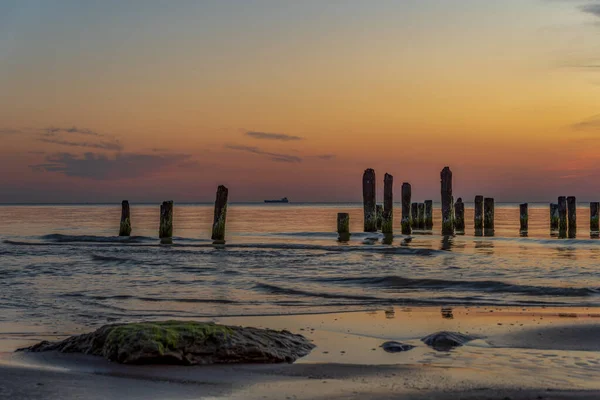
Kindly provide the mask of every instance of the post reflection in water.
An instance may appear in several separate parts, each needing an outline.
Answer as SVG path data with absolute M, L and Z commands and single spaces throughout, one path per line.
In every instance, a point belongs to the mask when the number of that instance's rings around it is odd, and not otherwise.
M 451 307 L 443 307 L 442 306 L 441 311 L 442 318 L 447 319 L 452 319 L 454 318 L 453 313 L 453 308 Z
M 488 240 L 476 240 L 474 243 L 476 252 L 490 255 L 494 254 L 494 241 Z

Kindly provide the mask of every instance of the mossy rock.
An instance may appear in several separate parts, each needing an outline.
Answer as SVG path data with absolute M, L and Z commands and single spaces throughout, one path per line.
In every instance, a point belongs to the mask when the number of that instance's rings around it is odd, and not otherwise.
M 285 331 L 227 326 L 210 323 L 187 321 L 164 321 L 106 325 L 91 333 L 74 336 L 59 342 L 43 342 L 22 350 L 34 352 L 55 351 L 66 353 L 80 353 L 105 357 L 109 360 L 125 364 L 172 364 L 189 365 L 223 363 L 274 363 L 291 362 L 310 353 L 315 346 L 304 337 Z

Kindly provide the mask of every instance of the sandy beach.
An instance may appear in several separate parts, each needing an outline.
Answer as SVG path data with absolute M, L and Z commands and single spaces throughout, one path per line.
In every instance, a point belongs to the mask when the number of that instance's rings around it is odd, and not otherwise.
M 305 335 L 317 346 L 310 355 L 293 364 L 277 365 L 225 365 L 194 367 L 160 366 L 123 366 L 97 357 L 52 353 L 30 354 L 13 352 L 15 347 L 32 344 L 42 339 L 58 339 L 63 337 L 24 337 L 2 341 L 0 365 L 0 397 L 15 399 L 199 399 L 358 399 L 362 398 L 455 399 L 595 399 L 600 396 L 600 341 L 600 310 L 592 308 L 433 308 L 423 307 L 333 314 L 216 318 L 211 320 L 225 324 L 282 329 Z M 464 346 L 448 351 L 436 351 L 419 340 L 428 334 L 446 330 L 479 337 Z M 388 339 L 414 345 L 415 349 L 400 353 L 387 353 L 380 346 Z

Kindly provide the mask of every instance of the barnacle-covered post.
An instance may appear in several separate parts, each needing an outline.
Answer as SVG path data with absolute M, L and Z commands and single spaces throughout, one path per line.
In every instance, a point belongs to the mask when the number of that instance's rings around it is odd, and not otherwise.
M 342 242 L 348 241 L 350 237 L 350 217 L 349 213 L 338 213 L 337 218 L 337 224 L 338 240 Z
M 122 210 L 120 223 L 119 236 L 130 236 L 132 228 L 131 229 L 130 206 L 128 200 L 122 200 Z
M 216 242 L 223 242 L 225 239 L 225 232 L 226 220 L 228 197 L 228 188 L 222 185 L 220 185 L 217 190 L 216 198 L 215 203 L 213 223 L 212 234 L 212 240 Z
M 418 202 L 417 204 L 416 202 L 411 204 L 411 226 L 413 230 L 415 230 L 419 229 L 419 225 L 418 208 Z
M 560 196 L 558 199 L 558 203 L 559 225 L 559 237 L 565 237 L 567 233 L 567 201 L 565 196 Z
M 452 181 L 452 173 L 449 167 L 445 167 L 441 172 L 441 177 L 442 221 L 442 235 L 454 235 L 453 210 Z
M 594 237 L 598 237 L 600 234 L 600 202 L 590 202 L 590 234 Z
M 464 234 L 465 232 L 465 220 L 464 215 L 465 209 L 464 204 L 462 200 L 462 198 L 458 198 L 454 206 L 455 216 L 455 229 L 457 234 Z
M 382 225 L 381 229 L 384 234 L 393 234 L 393 176 L 386 173 L 384 179 L 384 201 L 383 208 Z
M 410 213 L 411 211 L 411 185 L 408 183 L 403 183 L 402 188 L 402 208 L 401 229 L 403 235 L 409 235 L 412 233 Z
M 481 195 L 476 195 L 474 202 L 474 223 L 475 235 L 481 236 L 483 234 L 484 222 L 483 214 L 484 210 L 483 204 L 484 202 L 484 197 Z
M 431 200 L 426 200 L 424 203 L 425 208 L 424 211 L 425 225 L 425 229 L 430 230 L 433 228 L 433 201 Z
M 368 169 L 364 171 L 363 178 L 363 197 L 364 219 L 364 232 L 376 232 L 377 230 L 376 196 L 376 188 L 375 171 L 372 169 Z
M 494 236 L 495 232 L 495 220 L 494 222 L 495 214 L 495 203 L 493 198 L 484 198 L 484 236 Z
M 559 230 L 559 219 L 560 221 L 559 212 L 559 207 L 557 203 L 551 203 L 550 206 L 550 227 L 551 231 L 555 231 Z
M 568 224 L 568 238 L 575 238 L 576 236 L 577 227 L 576 210 L 577 206 L 576 197 L 570 195 L 567 199 Z
M 173 234 L 173 201 L 164 201 L 160 208 L 160 218 L 159 237 L 163 243 L 167 243 L 171 242 Z
M 526 203 L 522 203 L 524 204 L 520 204 L 520 231 L 521 235 L 526 235 L 528 232 L 528 204 Z
M 417 211 L 418 219 L 418 229 L 423 230 L 425 230 L 425 204 L 423 203 L 419 203 L 418 206 L 418 213 Z
M 377 203 L 376 208 L 377 228 L 377 230 L 381 230 L 382 229 L 383 219 L 383 205 Z

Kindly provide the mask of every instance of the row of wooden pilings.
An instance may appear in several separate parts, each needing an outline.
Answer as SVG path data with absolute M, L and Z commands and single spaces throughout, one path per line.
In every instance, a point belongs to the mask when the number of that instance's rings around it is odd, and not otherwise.
M 366 169 L 363 175 L 364 232 L 375 232 L 379 230 L 386 235 L 393 235 L 393 176 L 386 173 L 384 179 L 384 200 L 383 205 L 378 205 L 376 199 L 376 177 L 374 169 Z M 441 200 L 442 222 L 441 233 L 445 236 L 465 233 L 465 208 L 461 197 L 454 202 L 452 187 L 452 173 L 449 167 L 445 167 L 441 172 Z M 409 182 L 402 183 L 402 203 L 401 230 L 403 235 L 411 235 L 413 230 L 433 230 L 433 201 L 427 200 L 423 203 L 411 203 L 412 188 Z M 558 232 L 559 237 L 575 238 L 577 228 L 576 209 L 577 205 L 576 198 L 572 196 L 568 197 L 560 196 L 557 203 L 550 204 L 550 232 Z M 474 226 L 475 236 L 495 236 L 495 202 L 493 198 L 477 195 L 474 200 Z M 600 233 L 600 202 L 591 202 L 590 207 L 590 227 L 591 235 L 597 237 Z M 349 213 L 338 213 L 337 228 L 340 240 L 344 241 L 348 239 L 350 235 Z M 520 214 L 520 234 L 525 237 L 528 233 L 529 227 L 528 204 L 524 203 L 519 206 Z
M 222 185 L 218 187 L 216 196 L 212 229 L 212 240 L 216 243 L 224 243 L 228 196 L 228 189 Z M 174 201 L 164 201 L 160 207 L 159 237 L 162 243 L 171 243 L 173 235 L 173 211 Z M 129 202 L 125 199 L 122 203 L 122 211 L 120 223 L 119 236 L 127 237 L 131 235 L 132 228 L 131 223 L 131 216 Z

